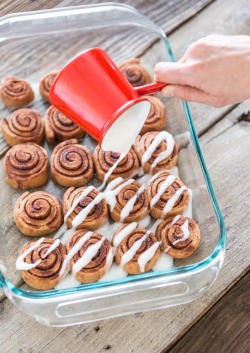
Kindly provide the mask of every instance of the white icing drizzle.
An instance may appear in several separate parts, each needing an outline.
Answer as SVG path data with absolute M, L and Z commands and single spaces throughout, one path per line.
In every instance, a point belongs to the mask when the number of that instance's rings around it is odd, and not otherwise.
M 104 236 L 110 241 L 108 242 L 112 242 L 113 236 L 120 226 L 124 225 L 123 224 L 118 222 L 110 223 L 108 222 L 96 230 L 95 231 L 95 232 Z
M 72 273 L 68 273 L 65 278 L 61 279 L 61 281 L 55 287 L 55 289 L 62 289 L 76 287 L 80 285 L 81 285 L 81 283 L 75 279 L 75 278 Z
M 110 281 L 127 277 L 127 272 L 125 271 L 119 266 L 115 263 L 113 263 L 111 267 L 107 273 L 100 279 L 99 278 L 99 282 L 105 282 Z
M 164 253 L 167 253 L 171 248 L 171 246 L 168 246 L 164 251 Z
M 103 200 L 104 196 L 104 194 L 100 193 L 83 209 L 81 211 L 73 220 L 72 223 L 73 228 L 77 228 L 86 218 L 88 214 L 95 205 L 99 203 L 99 202 Z
M 140 228 L 144 228 L 144 229 L 148 227 L 151 222 L 151 218 L 150 215 L 146 215 L 144 218 L 137 222 L 138 223 L 138 227 Z
M 67 255 L 62 265 L 62 267 L 60 271 L 59 277 L 64 277 L 67 273 L 69 270 L 69 265 L 70 261 L 74 256 L 81 248 L 88 239 L 92 236 L 93 232 L 89 231 L 81 238 L 79 240 L 72 248 Z
M 154 271 L 162 271 L 167 270 L 173 267 L 173 258 L 169 255 L 163 252 L 162 252 L 157 262 L 153 268 L 151 269 Z
M 113 262 L 114 254 L 113 248 L 111 248 L 108 253 L 106 259 L 105 269 L 105 273 L 109 270 Z
M 86 188 L 81 194 L 73 203 L 71 207 L 65 215 L 64 218 L 64 223 L 59 229 L 54 236 L 54 239 L 60 238 L 67 230 L 68 228 L 66 224 L 67 219 L 81 200 L 85 197 L 92 191 L 95 189 L 94 186 L 90 186 Z M 65 244 L 69 238 L 68 236 L 67 240 L 63 240 L 65 241 Z
M 151 167 L 150 173 L 155 167 L 156 167 L 158 163 L 167 158 L 172 154 L 174 147 L 175 142 L 172 135 L 166 131 L 161 131 L 156 137 L 153 141 L 149 147 L 145 152 L 142 158 L 142 167 L 144 167 L 144 165 L 152 156 L 157 147 L 162 141 L 166 141 L 166 150 L 160 153 L 154 161 Z
M 137 228 L 137 222 L 134 222 L 129 224 L 125 227 L 118 233 L 117 234 L 114 239 L 113 244 L 116 249 L 120 243 L 133 231 Z
M 193 218 L 192 213 L 192 191 L 189 187 L 188 191 L 189 193 L 189 199 L 188 204 L 184 211 L 182 212 L 182 216 L 186 217 Z
M 145 187 L 143 184 L 138 190 L 134 196 L 129 200 L 123 209 L 120 215 L 120 221 L 123 222 L 126 217 L 129 216 L 129 215 L 132 210 L 137 199 L 140 194 L 144 192 L 145 188 Z
M 160 242 L 157 242 L 152 245 L 152 246 L 139 256 L 138 260 L 139 268 L 140 266 L 140 271 L 141 273 L 145 272 L 145 267 L 149 260 L 150 261 L 152 259 L 155 254 L 155 253 L 158 248 L 160 244 Z
M 176 179 L 176 177 L 172 175 L 168 175 L 166 179 L 161 185 L 157 193 L 153 198 L 150 203 L 150 205 L 151 207 L 157 203 L 161 197 L 163 193 L 167 190 L 167 188 L 173 184 Z
M 155 232 L 158 226 L 162 221 L 162 219 L 158 219 L 156 220 L 155 220 L 151 228 L 152 233 L 156 233 Z
M 123 268 L 127 262 L 129 262 L 134 256 L 141 246 L 142 244 L 147 238 L 151 232 L 149 229 L 144 236 L 140 239 L 136 241 L 130 249 L 125 253 L 123 255 L 121 259 L 120 266 Z
M 120 157 L 117 160 L 114 164 L 105 175 L 104 178 L 104 179 L 101 185 L 98 189 L 98 190 L 102 190 L 105 186 L 108 179 L 116 168 L 121 161 L 126 155 L 126 153 L 121 153 Z
M 42 260 L 41 259 L 32 264 L 27 264 L 29 263 L 24 262 L 25 257 L 42 244 L 45 238 L 43 236 L 42 238 L 38 240 L 35 244 L 29 247 L 24 253 L 20 255 L 16 261 L 16 269 L 19 270 L 25 270 L 27 271 L 34 268 L 41 263 Z
M 106 238 L 104 237 L 102 237 L 102 239 L 96 243 L 87 248 L 83 255 L 73 266 L 72 271 L 73 275 L 74 275 L 90 263 L 92 259 L 98 252 Z
M 62 244 L 65 245 L 74 233 L 75 233 L 76 229 L 74 228 L 69 228 L 71 229 L 67 229 L 64 233 L 61 239 Z
M 189 226 L 188 220 L 187 219 L 181 227 L 180 227 L 183 233 L 183 237 L 173 242 L 173 245 L 175 245 L 180 242 L 187 240 L 189 238 L 190 234 L 188 226 Z
M 170 226 L 170 227 L 176 223 L 181 217 L 181 215 L 177 215 L 177 217 L 176 215 L 172 222 Z
M 113 210 L 116 204 L 116 197 L 118 194 L 122 189 L 124 187 L 131 184 L 135 181 L 134 179 L 130 179 L 124 182 L 116 188 L 114 190 L 113 188 L 119 184 L 117 183 L 113 184 L 113 182 L 112 182 L 108 185 L 107 189 L 104 193 L 104 196 L 107 203 L 109 204 L 111 211 Z M 117 178 L 120 179 L 121 179 L 122 182 L 124 180 L 121 178 Z M 113 185 L 110 185 L 111 184 Z
M 44 255 L 41 257 L 44 259 L 59 246 L 60 242 L 60 240 L 58 239 L 52 244 L 51 245 Z
M 177 191 L 167 202 L 163 210 L 163 214 L 165 215 L 173 209 L 174 205 L 179 198 L 186 189 L 187 191 L 187 187 L 186 186 L 182 186 L 181 188 L 177 190 Z

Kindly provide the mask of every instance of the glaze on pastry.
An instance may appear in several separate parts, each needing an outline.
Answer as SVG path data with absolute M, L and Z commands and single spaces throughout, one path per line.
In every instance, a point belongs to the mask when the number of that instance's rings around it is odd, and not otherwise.
M 53 106 L 51 105 L 47 110 L 45 116 L 45 132 L 46 138 L 49 143 L 54 144 L 74 138 L 77 139 L 84 137 L 85 133 L 80 127 L 62 113 Z
M 140 161 L 142 167 L 145 173 L 153 174 L 159 171 L 173 168 L 177 164 L 178 156 L 178 148 L 171 134 L 165 131 L 157 132 L 159 131 L 150 131 L 141 136 L 141 135 L 138 136 L 133 147 Z
M 8 107 L 14 108 L 18 108 L 23 106 L 32 102 L 34 98 L 34 93 L 29 83 L 25 80 L 12 76 L 14 77 L 7 77 L 1 81 L 1 98 L 4 105 Z
M 48 101 L 49 101 L 49 95 L 50 89 L 58 73 L 58 71 L 53 71 L 46 75 L 40 80 L 39 85 L 39 91 L 42 98 Z
M 82 186 L 89 182 L 93 178 L 94 168 L 92 157 L 89 150 L 84 146 L 79 143 L 76 139 L 70 139 L 72 140 L 65 141 L 57 145 L 53 151 L 51 158 L 51 174 L 54 180 L 60 185 L 68 187 L 73 186 L 77 187 Z
M 12 187 L 17 188 L 24 189 L 37 187 L 43 185 L 47 182 L 48 178 L 48 158 L 46 150 L 40 146 L 34 143 L 24 143 L 16 145 L 9 149 L 4 158 L 4 170 L 6 174 L 6 180 Z
M 16 145 L 20 143 L 30 142 L 34 142 L 38 144 L 42 143 L 44 136 L 44 124 L 40 112 L 34 109 L 25 108 L 21 108 L 13 112 L 8 120 L 4 118 L 1 121 L 1 130 L 4 137 L 7 143 L 11 146 Z
M 83 187 L 77 188 L 72 187 L 67 190 L 64 195 L 63 200 L 63 210 L 65 216 L 72 208 L 72 210 L 66 220 L 67 226 L 71 228 L 80 229 L 96 230 L 97 229 L 104 224 L 105 224 L 108 218 L 108 207 L 106 202 L 104 199 L 104 195 L 92 186 L 87 187 Z M 75 202 L 77 204 L 74 206 Z
M 108 182 L 118 177 L 126 178 L 133 177 L 137 176 L 139 172 L 139 167 L 140 167 L 138 158 L 135 152 L 131 149 L 123 158 L 119 160 L 121 153 L 103 151 L 98 145 L 95 149 L 93 154 L 93 158 L 97 175 L 99 181 L 104 181 Z M 106 175 L 109 178 L 105 178 Z M 118 162 L 118 165 L 115 164 Z
M 132 58 L 130 59 L 122 62 L 119 66 L 119 68 L 122 73 L 134 88 L 140 86 L 145 85 L 151 82 L 151 78 L 149 73 L 143 65 L 141 64 L 140 59 L 136 58 Z
M 147 192 L 144 185 L 142 185 L 138 182 L 133 179 L 129 179 L 128 181 L 121 181 L 120 178 L 115 180 L 109 184 L 105 193 L 105 198 L 109 206 L 110 214 L 111 217 L 114 221 L 126 223 L 131 222 L 138 221 L 142 219 L 148 214 L 149 208 L 149 204 Z
M 37 236 L 46 235 L 52 233 L 60 227 L 63 222 L 63 216 L 62 207 L 60 203 L 56 197 L 49 193 L 44 191 L 37 191 L 32 193 L 26 192 L 18 198 L 15 204 L 14 213 L 14 218 L 17 228 L 24 234 L 28 236 Z
M 149 183 L 147 188 L 148 192 L 150 207 L 150 212 L 153 217 L 159 219 L 164 218 L 182 213 L 187 206 L 189 201 L 189 193 L 187 188 L 181 180 L 177 177 L 172 175 L 167 171 L 162 171 L 164 172 L 160 172 L 153 177 Z
M 161 101 L 161 100 L 156 97 L 152 96 L 148 96 L 146 97 L 151 103 L 151 108 L 148 116 L 140 133 L 142 135 L 150 131 L 162 131 L 166 126 L 167 117 L 166 116 L 166 110 L 164 105 Z
M 157 261 L 160 255 L 160 244 L 157 240 L 154 234 L 149 230 L 137 228 L 137 223 L 135 222 L 133 223 L 127 224 L 119 228 L 115 234 L 113 240 L 113 244 L 116 250 L 115 260 L 117 264 L 123 268 L 127 273 L 132 274 L 137 274 L 147 272 L 153 268 Z
M 74 277 L 81 283 L 89 283 L 97 281 L 108 271 L 112 264 L 113 260 L 113 253 L 111 245 L 105 237 L 101 235 L 85 229 L 83 229 L 75 232 L 66 245 L 67 251 L 70 256 L 70 268 Z M 74 253 L 72 258 L 72 252 Z M 66 262 L 68 260 L 66 257 Z
M 164 252 L 168 254 L 174 258 L 185 258 L 191 256 L 195 252 L 199 245 L 200 241 L 200 232 L 199 228 L 197 224 L 194 220 L 190 218 L 177 215 L 178 216 L 168 218 L 161 222 L 158 226 L 156 230 L 156 236 L 158 240 L 162 242 L 161 248 Z
M 33 288 L 41 290 L 48 290 L 53 288 L 59 283 L 60 279 L 60 272 L 64 261 L 66 257 L 66 249 L 59 240 L 57 240 L 46 238 L 42 238 L 36 242 L 30 242 L 26 243 L 21 251 L 21 255 L 19 257 L 16 262 L 16 267 L 20 272 L 23 279 L 27 284 Z

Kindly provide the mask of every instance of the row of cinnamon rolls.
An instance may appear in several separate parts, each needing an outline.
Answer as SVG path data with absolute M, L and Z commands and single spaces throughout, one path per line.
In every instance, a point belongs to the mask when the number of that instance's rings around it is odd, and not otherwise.
M 87 147 L 80 143 L 75 139 L 68 140 L 57 145 L 53 151 L 50 165 L 52 178 L 59 184 L 66 187 L 75 186 L 83 186 L 92 180 L 96 170 L 98 180 L 102 181 L 106 178 L 105 183 L 119 177 L 125 178 L 136 177 L 141 172 L 140 168 L 142 167 L 144 173 L 149 173 L 153 174 L 161 170 L 170 169 L 176 165 L 178 157 L 178 149 L 172 136 L 165 131 L 160 132 L 152 131 L 143 135 L 139 135 L 134 145 L 126 155 L 122 156 L 118 153 L 110 152 L 104 152 L 98 145 L 94 151 L 93 156 Z M 6 175 L 6 180 L 12 187 L 24 189 L 38 187 L 45 184 L 48 179 L 49 164 L 47 152 L 44 148 L 34 143 L 24 143 L 13 146 L 6 154 L 4 160 L 4 168 Z M 108 175 L 109 171 L 114 165 L 115 167 L 110 175 Z

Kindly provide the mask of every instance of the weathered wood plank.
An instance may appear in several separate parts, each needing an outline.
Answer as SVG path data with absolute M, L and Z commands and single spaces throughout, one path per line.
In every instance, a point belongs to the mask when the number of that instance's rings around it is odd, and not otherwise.
M 110 348 L 112 352 L 134 352 L 138 353 L 145 352 L 158 352 L 166 348 L 179 338 L 191 326 L 246 272 L 249 266 L 248 253 L 250 252 L 248 238 L 250 227 L 246 213 L 246 208 L 250 198 L 250 191 L 246 181 L 250 172 L 250 161 L 247 157 L 250 146 L 250 123 L 241 120 L 223 132 L 219 125 L 224 124 L 224 120 L 218 124 L 218 129 L 214 128 L 209 131 L 209 139 L 201 138 L 202 144 L 204 139 L 204 145 L 203 149 L 215 188 L 226 222 L 228 234 L 228 242 L 225 262 L 218 279 L 205 296 L 191 304 L 152 312 L 68 328 L 43 328 L 16 310 L 9 301 L 4 301 L 1 305 L 4 320 L 0 334 L 0 343 L 7 339 L 5 343 L 0 344 L 0 350 L 9 353 L 18 352 L 17 347 L 27 353 L 32 346 L 33 353 L 45 353 L 49 349 L 54 353 L 61 352 L 61 347 L 74 353 L 79 351 L 79 347 L 90 353 L 103 352 L 105 346 Z M 246 106 L 243 105 L 241 110 L 238 106 L 237 111 L 232 111 L 227 120 L 234 122 L 246 111 Z M 27 340 L 27 332 L 32 331 L 32 339 Z M 234 156 L 235 164 L 231 162 L 230 156 Z
M 179 342 L 172 348 L 169 350 L 163 352 L 168 353 L 178 353 L 182 352 L 189 353 L 197 352 L 202 353 L 212 353 L 216 352 L 225 353 L 234 353 L 236 352 L 245 353 L 249 352 L 250 342 L 250 304 L 249 300 L 250 296 L 250 288 L 249 284 L 250 280 L 250 272 L 249 272 L 209 311 L 207 315 L 197 322 Z

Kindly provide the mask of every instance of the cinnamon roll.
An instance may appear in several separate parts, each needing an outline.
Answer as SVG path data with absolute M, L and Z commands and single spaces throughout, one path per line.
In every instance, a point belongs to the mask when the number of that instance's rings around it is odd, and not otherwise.
M 23 143 L 12 147 L 6 154 L 4 158 L 4 168 L 6 175 L 6 180 L 12 187 L 21 189 L 32 188 L 40 186 L 46 183 L 48 179 L 48 158 L 46 150 L 40 146 L 34 143 Z
M 40 112 L 34 109 L 24 108 L 17 110 L 13 112 L 7 121 L 4 117 L 1 121 L 1 130 L 4 137 L 7 143 L 11 146 L 21 143 L 28 142 L 34 142 L 38 144 L 42 143 L 44 135 L 44 124 Z
M 118 230 L 114 235 L 113 242 L 116 252 L 115 259 L 116 263 L 122 267 L 127 273 L 132 274 L 137 274 L 147 272 L 153 268 L 157 261 L 160 255 L 160 242 L 158 242 L 154 234 L 149 230 L 138 228 L 136 222 L 121 226 Z
M 126 178 L 133 177 L 137 176 L 139 172 L 139 167 L 140 167 L 138 158 L 136 154 L 132 149 L 121 159 L 121 153 L 103 151 L 98 144 L 93 153 L 93 158 L 97 175 L 99 181 L 104 181 L 108 182 L 118 177 Z M 118 165 L 115 164 L 118 162 Z M 110 170 L 112 173 L 110 174 Z
M 101 235 L 85 229 L 83 229 L 75 232 L 71 238 L 68 242 L 66 246 L 68 252 L 68 256 L 65 261 L 70 260 L 70 267 L 72 272 L 76 279 L 82 283 L 88 283 L 98 281 L 108 271 L 112 264 L 113 260 L 113 253 L 111 245 L 105 237 Z
M 159 171 L 173 168 L 177 164 L 178 154 L 178 148 L 174 140 L 172 135 L 166 131 L 160 131 L 162 132 L 154 131 L 150 131 L 142 136 L 138 136 L 133 147 L 141 163 L 141 165 L 145 173 L 149 173 L 153 174 Z
M 172 175 L 167 171 L 163 171 L 155 175 L 151 180 L 148 185 L 148 193 L 150 205 L 150 212 L 153 217 L 159 219 L 164 218 L 182 213 L 187 206 L 189 201 L 189 194 L 188 189 L 181 180 L 177 177 Z
M 122 73 L 134 88 L 140 86 L 145 85 L 151 82 L 151 78 L 149 73 L 143 65 L 141 64 L 140 59 L 136 58 L 132 58 L 122 62 L 119 66 L 119 68 Z
M 97 229 L 107 221 L 108 217 L 108 207 L 103 195 L 96 189 L 92 186 L 87 187 L 83 187 L 77 188 L 72 187 L 67 190 L 64 195 L 63 200 L 63 210 L 65 215 L 68 214 L 66 218 L 66 223 L 68 227 L 77 229 L 84 229 L 93 230 Z
M 47 110 L 45 116 L 45 133 L 47 141 L 52 144 L 55 144 L 59 142 L 68 140 L 74 138 L 79 139 L 84 137 L 85 133 L 80 127 L 62 113 L 53 106 L 50 106 Z
M 20 272 L 23 279 L 28 285 L 36 289 L 43 290 L 48 290 L 53 288 L 59 283 L 60 279 L 60 272 L 63 263 L 66 257 L 66 249 L 60 241 L 59 239 L 57 240 L 46 238 L 42 238 L 36 242 L 30 242 L 26 243 L 21 251 L 21 255 L 19 257 L 16 262 L 16 267 Z
M 166 113 L 166 109 L 164 105 L 161 101 L 161 100 L 153 96 L 147 96 L 147 98 L 151 103 L 151 108 L 148 116 L 140 133 L 142 135 L 150 131 L 162 131 L 166 126 L 166 119 L 167 121 Z
M 18 108 L 24 105 L 28 104 L 33 101 L 34 97 L 34 93 L 29 83 L 25 80 L 15 77 L 6 77 L 1 83 L 1 98 L 5 106 L 14 108 Z
M 189 218 L 178 215 L 175 217 L 171 217 L 166 219 L 159 224 L 156 230 L 156 236 L 158 240 L 162 242 L 161 248 L 164 252 L 168 254 L 174 258 L 185 258 L 191 255 L 195 252 L 199 245 L 200 241 L 200 232 L 199 228 L 197 224 L 194 219 Z
M 82 186 L 89 182 L 93 178 L 94 168 L 91 154 L 87 148 L 79 143 L 76 139 L 70 139 L 72 140 L 65 141 L 56 146 L 52 154 L 51 159 L 51 173 L 54 180 L 59 184 L 66 187 L 75 186 L 75 187 Z
M 53 71 L 55 72 L 51 72 L 43 77 L 40 81 L 39 84 L 39 91 L 42 98 L 48 101 L 49 101 L 49 95 L 50 89 L 58 73 L 58 71 Z
M 46 235 L 52 233 L 60 227 L 63 222 L 63 216 L 62 207 L 60 203 L 56 197 L 49 193 L 44 191 L 37 191 L 32 193 L 26 192 L 18 198 L 15 205 L 14 212 L 14 220 L 18 229 L 24 234 L 28 236 L 37 236 Z
M 105 198 L 109 206 L 110 212 L 110 216 L 114 221 L 127 223 L 130 222 L 138 221 L 144 218 L 148 213 L 149 204 L 147 192 L 144 185 L 142 185 L 138 182 L 133 179 L 129 179 L 131 180 L 121 182 L 112 189 L 108 189 L 105 193 Z

